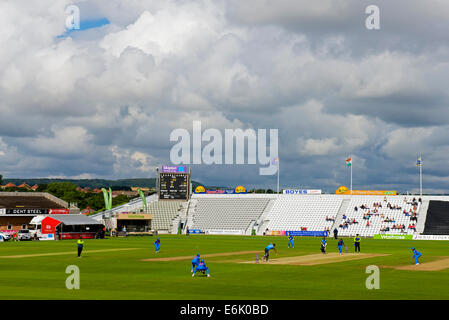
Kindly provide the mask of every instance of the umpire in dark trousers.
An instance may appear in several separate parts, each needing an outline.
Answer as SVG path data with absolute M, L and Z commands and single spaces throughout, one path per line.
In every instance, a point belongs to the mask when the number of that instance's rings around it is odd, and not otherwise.
M 355 252 L 359 252 L 360 254 L 360 243 L 361 239 L 358 233 L 354 239 L 355 251 Z
M 81 258 L 81 254 L 83 249 L 84 242 L 81 237 L 80 240 L 79 238 L 77 242 L 78 250 L 78 258 Z

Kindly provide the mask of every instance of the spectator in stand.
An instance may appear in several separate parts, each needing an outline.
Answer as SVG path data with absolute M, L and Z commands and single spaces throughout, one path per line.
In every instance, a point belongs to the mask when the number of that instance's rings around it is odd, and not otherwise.
M 370 225 L 369 221 L 368 219 L 366 226 L 367 227 L 371 226 Z

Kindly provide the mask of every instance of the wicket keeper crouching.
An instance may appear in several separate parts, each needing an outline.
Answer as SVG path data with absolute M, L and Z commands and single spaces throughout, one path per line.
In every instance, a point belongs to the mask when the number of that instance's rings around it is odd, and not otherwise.
M 209 269 L 206 265 L 204 261 L 204 259 L 201 259 L 200 263 L 197 265 L 193 272 L 192 277 L 194 277 L 196 272 L 199 271 L 201 271 L 203 274 L 206 273 L 208 278 L 209 276 L 210 278 Z

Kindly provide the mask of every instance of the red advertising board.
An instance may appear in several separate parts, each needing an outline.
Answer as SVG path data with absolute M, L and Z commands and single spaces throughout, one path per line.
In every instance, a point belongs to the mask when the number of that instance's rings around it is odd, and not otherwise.
M 94 239 L 95 237 L 95 233 L 93 232 L 86 232 L 80 233 L 82 232 L 77 233 L 76 232 L 72 233 L 63 233 L 59 236 L 61 236 L 61 239 L 80 239 L 81 237 L 84 239 Z
M 43 234 L 47 234 L 56 233 L 56 226 L 58 226 L 61 222 L 57 220 L 50 217 L 45 217 L 41 222 L 41 231 Z
M 69 209 L 49 209 L 49 214 L 69 214 Z

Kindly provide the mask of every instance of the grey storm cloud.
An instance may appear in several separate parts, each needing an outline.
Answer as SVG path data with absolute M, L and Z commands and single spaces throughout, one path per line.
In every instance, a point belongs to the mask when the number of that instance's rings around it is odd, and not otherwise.
M 179 127 L 192 131 L 192 121 L 200 120 L 203 128 L 278 129 L 281 186 L 319 188 L 331 192 L 341 185 L 348 184 L 348 171 L 344 164 L 345 156 L 354 155 L 354 184 L 359 188 L 395 188 L 401 191 L 417 191 L 418 179 L 415 163 L 417 156 L 423 155 L 425 168 L 425 187 L 435 192 L 445 192 L 449 187 L 448 97 L 447 88 L 449 70 L 449 3 L 445 0 L 417 1 L 304 0 L 190 1 L 143 1 L 103 0 L 89 1 L 47 0 L 33 1 L 18 0 L 0 2 L 0 173 L 8 177 L 84 177 L 117 178 L 154 176 L 156 166 L 170 163 L 170 133 Z M 276 176 L 259 176 L 259 165 L 192 165 L 193 179 L 212 185 L 262 187 L 275 188 Z M 65 34 L 66 7 L 73 4 L 79 7 L 82 22 L 106 18 L 110 24 Z M 380 30 L 367 30 L 365 25 L 367 5 L 377 5 L 380 10 Z

